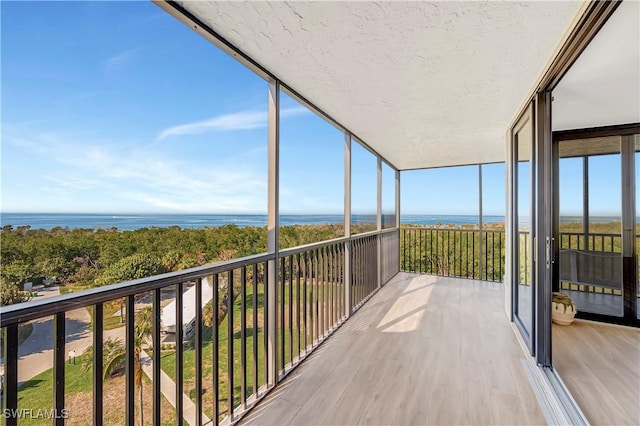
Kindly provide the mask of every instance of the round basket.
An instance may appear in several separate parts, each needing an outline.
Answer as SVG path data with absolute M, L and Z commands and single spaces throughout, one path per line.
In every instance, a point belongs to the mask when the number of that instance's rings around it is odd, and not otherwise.
M 557 324 L 564 325 L 568 325 L 572 323 L 577 312 L 577 307 L 571 298 L 567 295 L 563 293 L 553 293 L 552 298 L 552 321 Z

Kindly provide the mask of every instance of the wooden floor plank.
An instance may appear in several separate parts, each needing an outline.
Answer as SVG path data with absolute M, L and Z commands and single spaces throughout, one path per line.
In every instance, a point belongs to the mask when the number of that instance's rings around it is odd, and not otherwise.
M 395 424 L 543 424 L 545 421 L 520 362 L 525 356 L 518 344 L 504 310 L 504 290 L 501 284 L 401 273 L 385 286 L 331 337 L 281 384 L 284 388 L 276 394 L 270 395 L 254 409 L 263 411 L 261 415 L 247 418 L 246 424 L 274 424 L 317 425 L 360 424 L 364 425 Z M 294 414 L 288 413 L 282 422 L 271 423 L 289 403 Z M 281 405 L 269 403 L 276 397 L 287 402 Z
M 640 425 L 640 329 L 579 320 L 576 320 L 571 326 L 553 325 L 553 361 L 554 367 L 589 421 L 595 425 Z

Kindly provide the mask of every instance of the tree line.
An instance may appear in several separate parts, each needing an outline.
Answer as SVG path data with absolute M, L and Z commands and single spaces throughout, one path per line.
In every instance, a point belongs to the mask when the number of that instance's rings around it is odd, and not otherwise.
M 226 226 L 195 229 L 183 229 L 177 226 L 144 228 L 128 231 L 121 231 L 116 228 L 102 229 L 73 229 L 58 227 L 49 230 L 33 229 L 29 226 L 5 226 L 0 229 L 0 258 L 2 266 L 0 297 L 0 303 L 4 305 L 23 301 L 26 295 L 20 291 L 24 282 L 34 277 L 55 277 L 60 284 L 72 286 L 76 289 L 90 288 L 189 268 L 215 262 L 267 252 L 267 227 L 241 227 L 231 224 Z M 329 225 L 284 226 L 280 228 L 280 247 L 285 248 L 336 238 L 344 234 L 343 224 Z

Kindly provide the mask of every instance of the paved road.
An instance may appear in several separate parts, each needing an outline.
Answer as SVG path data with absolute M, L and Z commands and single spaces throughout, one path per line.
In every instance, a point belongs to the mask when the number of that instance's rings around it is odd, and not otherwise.
M 32 333 L 18 348 L 19 361 L 18 368 L 18 379 L 20 383 L 28 380 L 53 366 L 53 344 L 54 338 L 52 317 L 32 321 L 33 327 Z M 78 357 L 92 342 L 92 334 L 89 328 L 91 320 L 89 312 L 84 307 L 67 313 L 65 319 L 66 343 L 65 351 L 74 350 Z M 104 331 L 104 338 L 124 338 L 124 327 Z M 59 291 L 57 287 L 51 287 L 39 291 L 38 299 L 52 297 L 58 295 Z
M 161 369 L 161 391 L 169 403 L 175 408 L 176 406 L 176 383 Z M 196 414 L 197 408 L 193 401 L 189 397 L 189 396 L 183 393 L 183 419 L 191 426 L 197 425 L 196 418 Z M 149 379 L 153 380 L 153 373 L 152 360 L 145 351 L 141 351 L 141 360 L 143 367 L 143 372 L 147 375 Z M 203 424 L 207 424 L 212 421 L 203 413 Z
M 32 333 L 19 347 L 18 379 L 20 384 L 53 367 L 53 341 L 54 337 L 53 318 L 50 317 L 32 321 L 33 327 Z M 92 334 L 89 328 L 91 317 L 87 309 L 82 308 L 67 312 L 65 319 L 65 330 L 66 334 L 65 351 L 74 350 L 78 357 L 88 346 L 92 345 Z M 161 391 L 170 404 L 175 408 L 176 396 L 176 389 L 175 382 L 162 370 L 161 375 Z M 196 424 L 196 406 L 187 394 L 183 394 L 184 419 L 192 426 Z M 125 327 L 104 331 L 104 340 L 109 338 L 124 340 Z M 152 380 L 152 364 L 151 359 L 143 350 L 142 355 L 143 371 Z M 52 297 L 58 295 L 59 291 L 56 286 L 39 291 L 38 299 Z M 203 413 L 203 420 L 205 424 L 211 421 Z

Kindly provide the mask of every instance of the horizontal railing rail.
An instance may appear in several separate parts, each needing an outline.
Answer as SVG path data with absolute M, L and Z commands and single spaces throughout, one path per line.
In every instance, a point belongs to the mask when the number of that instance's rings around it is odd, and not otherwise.
M 65 397 L 69 371 L 77 371 L 69 364 L 67 323 L 74 320 L 71 311 L 87 309 L 92 317 L 86 331 L 92 334 L 90 350 L 77 355 L 90 370 L 92 408 L 94 424 L 105 424 L 105 401 L 116 399 L 123 402 L 120 423 L 133 424 L 139 416 L 158 424 L 184 419 L 191 424 L 233 424 L 309 354 L 398 271 L 398 229 L 387 229 L 282 250 L 278 254 L 266 253 L 13 305 L 0 307 L 4 352 L 3 409 L 16 414 L 18 408 L 29 408 L 29 401 L 17 396 L 29 386 L 19 385 L 18 374 L 22 362 L 18 356 L 19 326 L 34 321 L 53 321 L 53 341 L 42 346 L 52 350 L 52 385 L 45 392 L 51 392 L 51 406 L 58 415 L 69 409 L 70 400 Z M 124 387 L 119 395 L 107 395 L 112 389 L 106 382 L 109 351 L 116 346 L 123 348 L 123 357 L 115 374 L 124 375 Z M 141 409 L 144 381 L 135 378 L 144 372 L 152 383 L 152 409 L 148 414 Z M 113 306 L 119 307 L 123 323 L 114 325 L 123 330 L 116 339 L 107 338 L 105 326 L 115 315 Z M 275 294 L 270 294 L 268 280 L 270 267 L 276 267 Z M 269 381 L 270 365 L 276 365 L 276 384 Z M 275 298 L 275 315 L 270 314 L 268 300 Z M 6 418 L 7 425 L 17 424 L 17 416 Z M 168 403 L 174 406 L 168 413 L 160 407 Z M 271 336 L 275 336 L 275 347 L 271 348 Z M 61 417 L 54 422 L 62 425 L 65 420 Z
M 279 251 L 279 257 L 285 257 L 294 255 L 309 251 L 309 250 L 331 246 L 335 244 L 342 243 L 349 241 L 349 237 L 342 237 L 328 240 L 318 243 L 312 243 L 300 246 L 284 249 Z
M 64 294 L 45 299 L 0 307 L 0 323 L 2 327 L 24 322 L 43 317 L 121 298 L 192 280 L 214 274 L 224 272 L 245 266 L 249 266 L 259 262 L 264 262 L 275 258 L 275 254 L 259 254 L 236 259 L 153 276 L 84 290 L 80 292 Z

